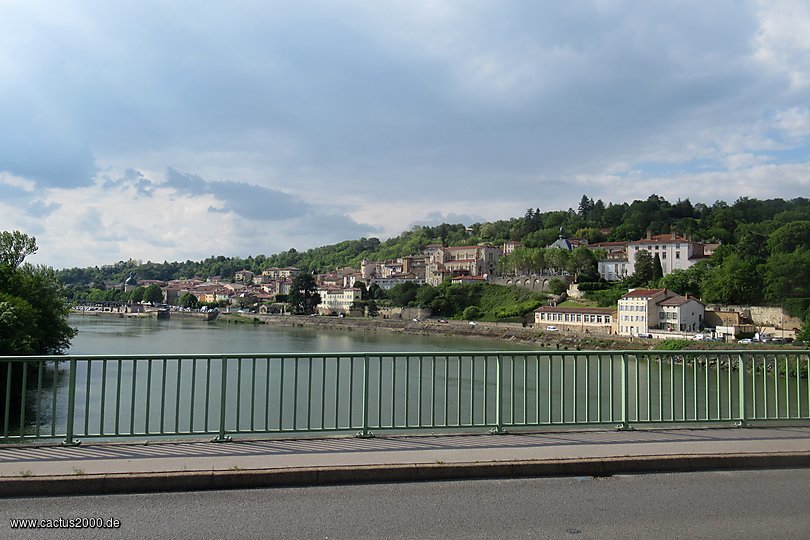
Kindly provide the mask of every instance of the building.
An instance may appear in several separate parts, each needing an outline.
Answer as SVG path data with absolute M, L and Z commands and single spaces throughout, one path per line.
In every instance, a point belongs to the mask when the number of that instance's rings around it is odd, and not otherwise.
M 320 296 L 321 301 L 316 307 L 318 313 L 322 315 L 343 314 L 349 314 L 353 303 L 361 299 L 361 290 L 353 288 L 346 289 L 327 287 L 318 287 L 317 292 Z
M 438 244 L 431 244 L 426 248 L 425 253 L 427 260 L 425 272 L 425 278 L 427 283 L 435 286 L 439 284 L 445 279 L 461 276 L 484 276 L 495 273 L 496 267 L 501 254 L 501 249 L 488 245 L 460 246 L 444 247 Z
M 267 276 L 272 279 L 282 279 L 291 278 L 297 275 L 301 272 L 300 269 L 293 267 L 288 267 L 282 268 L 272 267 L 263 271 L 262 274 L 263 276 Z
M 679 235 L 674 232 L 669 234 L 653 235 L 648 231 L 647 238 L 629 242 L 606 242 L 589 245 L 590 249 L 605 249 L 608 255 L 605 259 L 598 261 L 599 274 L 608 281 L 617 281 L 635 273 L 635 263 L 637 255 L 643 250 L 648 252 L 653 259 L 658 255 L 664 276 L 674 271 L 687 269 L 708 256 L 704 250 L 704 244 Z
M 249 284 L 253 282 L 254 276 L 254 272 L 247 270 L 236 271 L 234 277 L 235 282 L 240 283 Z
M 535 310 L 535 326 L 542 330 L 552 326 L 561 331 L 608 334 L 615 333 L 615 315 L 616 311 L 612 308 L 543 306 Z
M 689 296 L 680 296 L 667 289 L 633 289 L 618 300 L 618 334 L 628 336 L 648 336 L 654 332 L 660 336 L 662 332 L 684 333 L 701 331 L 704 326 L 705 306 L 698 300 Z
M 372 278 L 369 283 L 369 287 L 374 284 L 385 290 L 388 290 L 399 284 L 410 283 L 414 283 L 417 285 L 421 285 L 425 283 L 424 278 L 420 278 L 411 273 L 406 274 L 399 274 L 386 277 L 380 277 Z

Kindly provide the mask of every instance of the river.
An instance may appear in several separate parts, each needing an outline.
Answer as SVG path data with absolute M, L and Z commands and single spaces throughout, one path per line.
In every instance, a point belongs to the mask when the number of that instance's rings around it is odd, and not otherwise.
M 79 331 L 67 354 L 167 354 L 250 353 L 320 353 L 331 352 L 430 351 L 529 350 L 529 345 L 486 340 L 376 332 L 350 332 L 309 328 L 276 327 L 257 324 L 234 324 L 221 321 L 206 322 L 194 320 L 158 320 L 146 318 L 127 318 L 73 315 L 68 322 Z

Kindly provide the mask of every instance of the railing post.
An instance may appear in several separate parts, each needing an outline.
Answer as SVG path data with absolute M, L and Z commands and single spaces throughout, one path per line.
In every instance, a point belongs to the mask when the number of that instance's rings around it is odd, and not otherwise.
M 502 409 L 503 411 L 502 402 L 502 395 L 503 397 L 502 388 L 503 381 L 502 370 L 502 355 L 498 354 L 496 358 L 496 395 L 495 399 L 496 427 L 489 432 L 492 434 L 505 434 L 506 432 L 503 426 Z
M 219 430 L 218 436 L 213 439 L 212 442 L 229 442 L 232 440 L 230 436 L 225 435 L 226 410 L 227 388 L 227 358 L 223 356 L 221 358 L 221 380 L 220 403 Z M 238 397 L 237 395 L 237 407 L 239 406 Z M 195 406 L 192 402 L 191 407 Z M 193 380 L 191 384 L 195 384 Z
M 76 446 L 80 444 L 80 441 L 74 439 L 75 400 L 76 388 L 76 379 L 77 361 L 72 358 L 69 362 L 68 402 L 67 409 L 66 436 L 62 444 L 64 446 Z
M 628 376 L 629 378 L 627 353 L 621 353 L 621 423 L 617 427 L 618 430 L 631 430 L 628 419 L 629 399 Z M 638 364 L 636 368 L 638 370 Z
M 369 354 L 364 354 L 363 373 L 363 385 L 362 408 L 362 430 L 356 433 L 356 438 L 370 438 L 374 437 L 373 433 L 369 431 L 369 422 L 368 418 L 369 406 Z M 381 399 L 380 395 L 377 399 Z
M 744 355 L 740 354 L 738 357 L 738 389 L 739 397 L 738 395 L 739 411 L 739 420 L 735 425 L 738 427 L 748 427 L 746 408 L 746 392 L 745 375 L 746 373 L 744 359 Z

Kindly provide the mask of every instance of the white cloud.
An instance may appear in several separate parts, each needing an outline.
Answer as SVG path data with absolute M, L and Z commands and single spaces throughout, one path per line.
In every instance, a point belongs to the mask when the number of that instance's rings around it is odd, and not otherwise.
M 281 2 L 246 1 L 227 6 L 192 3 L 69 1 L 8 4 L 0 23 L 0 227 L 28 229 L 53 251 L 54 264 L 102 264 L 118 258 L 186 259 L 218 253 L 243 254 L 313 246 L 359 236 L 397 234 L 413 223 L 470 218 L 490 220 L 522 215 L 526 207 L 553 209 L 575 206 L 583 193 L 616 202 L 657 193 L 673 198 L 731 198 L 769 194 L 788 198 L 807 193 L 804 167 L 810 132 L 810 7 L 804 2 L 590 2 L 474 1 L 310 2 L 306 10 Z M 197 184 L 171 184 L 168 168 L 199 178 Z

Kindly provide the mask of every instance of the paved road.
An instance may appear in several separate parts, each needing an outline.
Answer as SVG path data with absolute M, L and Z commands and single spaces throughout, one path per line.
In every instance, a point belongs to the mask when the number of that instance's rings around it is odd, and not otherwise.
M 388 484 L 82 497 L 5 499 L 0 506 L 0 538 L 281 538 L 442 538 L 453 537 L 508 538 L 542 537 L 557 538 L 810 538 L 810 469 L 794 470 L 717 472 L 618 476 L 606 478 L 553 478 Z M 9 518 L 57 518 L 61 516 L 117 518 L 122 524 L 119 530 L 11 531 Z

